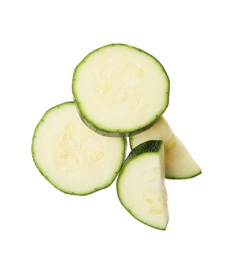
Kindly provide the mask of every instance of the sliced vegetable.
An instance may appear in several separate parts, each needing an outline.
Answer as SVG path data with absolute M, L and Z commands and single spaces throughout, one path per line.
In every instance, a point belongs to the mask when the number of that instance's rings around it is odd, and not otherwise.
M 201 173 L 201 169 L 197 163 L 192 157 L 188 150 L 187 150 L 185 146 L 180 140 L 174 133 L 167 122 L 162 115 L 153 126 L 145 131 L 141 133 L 134 136 L 130 137 L 130 145 L 132 149 L 142 143 L 148 140 L 163 140 L 164 144 L 165 154 L 166 178 L 173 179 L 183 179 L 195 177 Z
M 90 53 L 79 63 L 74 72 L 72 89 L 75 101 L 84 122 L 94 130 L 102 134 L 112 136 L 124 136 L 139 132 L 147 127 L 156 120 L 164 112 L 168 105 L 170 86 L 169 79 L 165 70 L 158 60 L 149 54 L 137 48 L 123 44 L 111 44 L 100 48 Z
M 164 182 L 165 178 L 164 155 L 164 147 L 162 141 L 148 141 L 141 144 L 133 149 L 125 161 L 117 180 L 117 193 L 121 203 L 131 215 L 141 222 L 152 227 L 163 230 L 166 229 L 169 217 L 168 211 L 167 194 Z
M 86 195 L 107 187 L 114 181 L 122 165 L 125 155 L 125 140 L 122 138 L 111 138 L 99 135 L 88 128 L 81 120 L 77 110 L 76 105 L 72 102 L 66 102 L 50 109 L 45 113 L 35 129 L 32 142 L 32 153 L 33 159 L 38 169 L 47 180 L 58 189 L 66 193 L 81 195 Z

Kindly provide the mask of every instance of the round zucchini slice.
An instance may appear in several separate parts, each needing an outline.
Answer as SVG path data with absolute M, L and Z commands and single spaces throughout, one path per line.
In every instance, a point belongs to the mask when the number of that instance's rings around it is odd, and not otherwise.
M 150 140 L 140 145 L 133 149 L 125 161 L 117 180 L 117 192 L 119 200 L 126 210 L 135 218 L 141 222 L 156 229 L 165 230 L 167 226 L 169 217 L 168 209 L 167 194 L 165 186 L 165 175 L 164 152 L 164 147 L 162 141 L 155 141 Z
M 140 132 L 152 124 L 167 108 L 169 101 L 170 84 L 168 76 L 162 64 L 154 57 L 148 53 L 135 47 L 123 44 L 110 44 L 95 50 L 86 56 L 77 66 L 74 71 L 72 89 L 75 101 L 83 121 L 94 130 L 104 135 L 115 136 L 126 136 Z
M 32 154 L 36 167 L 49 182 L 58 189 L 66 193 L 80 195 L 86 195 L 107 187 L 114 181 L 120 169 L 125 158 L 125 150 L 126 144 L 124 138 L 111 138 L 100 135 L 88 128 L 81 120 L 74 102 L 66 102 L 50 109 L 45 113 L 35 129 L 32 142 Z

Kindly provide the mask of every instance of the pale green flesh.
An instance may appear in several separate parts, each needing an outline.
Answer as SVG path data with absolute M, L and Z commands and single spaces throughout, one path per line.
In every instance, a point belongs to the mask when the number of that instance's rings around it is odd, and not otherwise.
M 134 157 L 126 163 L 119 176 L 117 182 L 117 189 L 119 200 L 131 215 L 141 222 L 152 227 L 163 230 L 166 229 L 169 218 L 167 200 L 167 194 L 164 182 L 165 177 L 164 156 L 163 145 L 159 152 L 144 152 Z
M 141 133 L 134 136 L 130 137 L 130 145 L 132 149 L 139 144 L 144 142 L 148 140 L 163 140 L 164 144 L 165 154 L 166 178 L 173 179 L 184 179 L 194 177 L 200 174 L 201 170 L 199 166 L 181 141 L 174 133 L 167 122 L 162 115 L 153 126 L 145 131 L 141 132 Z
M 85 119 L 88 124 L 107 135 L 114 133 L 122 135 L 134 133 L 146 127 L 153 122 L 164 112 L 168 105 L 169 99 L 169 79 L 162 65 L 152 56 L 136 48 L 121 44 L 116 44 L 105 46 L 92 52 L 76 67 L 73 77 L 73 86 L 72 88 L 74 97 L 81 115 Z
M 68 102 L 57 106 L 47 111 L 39 123 L 35 130 L 32 145 L 32 153 L 34 161 L 39 170 L 46 178 L 50 182 L 58 189 L 66 193 L 81 195 L 85 195 L 107 187 L 114 181 L 125 157 L 125 142 L 123 138 L 111 138 L 99 135 L 88 128 L 81 120 L 78 114 L 76 106 L 73 102 Z

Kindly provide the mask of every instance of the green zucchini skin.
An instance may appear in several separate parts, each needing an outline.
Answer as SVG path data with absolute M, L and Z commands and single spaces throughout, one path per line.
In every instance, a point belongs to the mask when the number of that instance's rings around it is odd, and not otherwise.
M 115 131 L 117 132 L 109 131 L 108 131 L 101 127 L 96 127 L 96 124 L 93 122 L 88 121 L 82 114 L 75 100 L 74 99 L 75 105 L 76 103 L 78 113 L 81 119 L 85 125 L 98 134 L 109 137 L 119 138 L 120 137 L 126 139 L 132 137 L 145 131 L 150 128 L 151 128 L 152 125 L 154 125 L 161 115 L 157 115 L 155 120 L 147 125 L 147 126 L 143 128 L 141 127 L 133 132 L 131 131 L 127 132 L 123 132 L 120 130 Z
M 182 177 L 176 176 L 178 175 L 167 176 L 166 179 L 173 180 L 186 180 L 194 178 L 202 174 L 202 172 L 200 169 L 199 171 L 189 175 Z
M 131 150 L 131 151 L 126 159 L 123 164 L 123 167 L 125 167 L 125 166 L 128 162 L 134 158 L 135 158 L 143 153 L 149 153 L 153 152 L 158 153 L 160 149 L 163 144 L 163 141 L 161 140 L 149 140 L 147 141 L 142 143 L 137 146 Z
M 106 136 L 113 137 L 129 137 L 135 135 L 144 131 L 153 125 L 158 119 L 165 111 L 169 105 L 170 93 L 170 80 L 168 75 L 165 69 L 158 59 L 149 53 L 141 49 L 131 45 L 120 43 L 112 43 L 98 48 L 89 53 L 75 68 L 74 70 L 72 82 L 72 92 L 74 101 L 77 105 L 78 111 L 83 122 L 91 129 L 99 134 Z M 138 125 L 133 128 L 129 128 L 124 130 L 120 128 L 111 129 L 105 126 L 105 127 L 96 122 L 87 115 L 85 110 L 79 98 L 79 92 L 76 91 L 76 81 L 79 74 L 79 71 L 82 66 L 86 64 L 86 60 L 91 56 L 96 53 L 100 52 L 102 49 L 107 48 L 115 47 L 122 46 L 129 48 L 134 49 L 141 53 L 145 54 L 154 59 L 161 69 L 164 74 L 165 74 L 167 87 L 165 93 L 164 102 L 165 106 L 146 123 L 143 125 Z

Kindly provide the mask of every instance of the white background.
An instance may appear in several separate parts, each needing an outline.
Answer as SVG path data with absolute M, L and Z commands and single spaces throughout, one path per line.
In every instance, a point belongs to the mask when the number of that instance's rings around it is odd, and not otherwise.
M 220 1 L 166 1 L 127 1 L 90 1 L 43 1 L 0 1 L 0 93 L 1 133 L 0 150 L 1 154 L 0 189 L 0 259 L 46 259 L 174 259 L 235 259 L 234 237 L 235 231 L 235 199 L 234 165 L 235 151 L 234 128 L 235 46 L 234 28 L 235 22 L 233 1 L 226 0 Z M 143 49 L 159 59 L 164 66 L 171 80 L 170 104 L 164 115 L 174 131 L 183 142 L 202 169 L 202 175 L 189 180 L 180 181 L 166 180 L 169 202 L 170 220 L 166 231 L 160 231 L 141 224 L 129 215 L 118 201 L 114 183 L 109 188 L 85 197 L 67 195 L 57 190 L 48 183 L 37 170 L 31 158 L 31 142 L 34 129 L 41 117 L 47 109 L 57 104 L 72 100 L 71 84 L 74 67 L 91 51 L 108 43 L 125 43 Z

